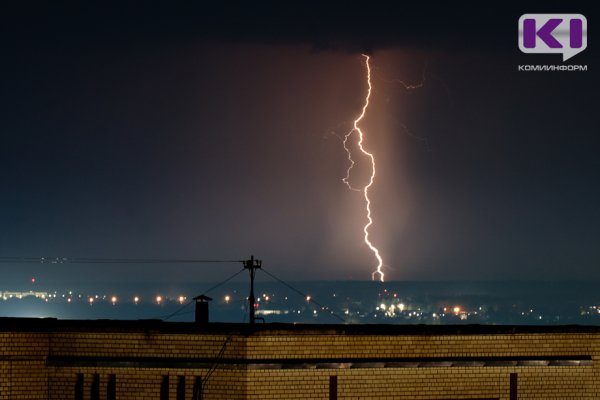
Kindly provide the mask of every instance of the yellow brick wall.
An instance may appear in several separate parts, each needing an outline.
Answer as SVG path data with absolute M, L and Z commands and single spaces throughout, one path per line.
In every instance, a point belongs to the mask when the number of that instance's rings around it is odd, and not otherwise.
M 161 383 L 164 375 L 169 375 L 169 399 L 176 399 L 178 376 L 186 376 L 186 399 L 192 399 L 194 381 L 197 376 L 206 376 L 207 369 L 181 369 L 139 368 L 134 369 L 120 368 L 81 368 L 64 367 L 60 368 L 52 367 L 50 383 L 50 398 L 54 400 L 72 400 L 74 396 L 74 390 L 77 373 L 84 373 L 84 399 L 90 399 L 92 378 L 96 372 L 100 377 L 100 398 L 105 400 L 109 374 L 116 374 L 116 390 L 118 399 L 144 400 L 151 399 L 159 399 Z M 222 368 L 214 373 L 205 387 L 204 393 L 205 399 L 244 399 L 245 386 L 243 376 L 243 371 Z
M 223 344 L 227 340 L 227 335 L 204 335 L 144 333 L 54 333 L 52 337 L 52 354 L 58 356 L 124 356 L 147 357 L 188 357 L 192 355 L 196 357 L 215 357 L 219 352 Z M 240 337 L 235 337 L 228 344 L 228 355 L 235 357 L 244 357 L 244 340 Z
M 293 363 L 294 359 L 428 357 L 524 357 L 592 356 L 592 364 L 573 366 L 514 366 L 450 367 L 318 368 L 314 365 L 286 367 L 275 369 L 265 365 L 219 364 L 205 387 L 203 399 L 327 399 L 329 394 L 329 376 L 338 376 L 338 399 L 417 399 L 421 400 L 494 398 L 509 400 L 509 375 L 517 372 L 519 399 L 600 399 L 600 333 L 536 333 L 459 335 L 349 334 L 339 331 L 312 327 L 305 330 L 265 329 L 247 333 L 166 333 L 158 331 L 44 332 L 0 332 L 0 399 L 73 399 L 77 373 L 84 373 L 84 399 L 89 399 L 93 374 L 100 375 L 100 398 L 105 399 L 109 374 L 116 374 L 117 399 L 158 399 L 163 374 L 170 376 L 170 399 L 176 399 L 177 376 L 186 376 L 186 399 L 191 399 L 195 377 L 207 375 L 208 367 L 196 368 L 63 366 L 48 363 L 49 357 L 123 357 L 134 360 L 138 357 L 168 358 L 215 358 L 228 340 L 224 359 L 286 361 Z
M 248 398 L 259 399 L 295 398 L 314 399 L 328 398 L 329 375 L 338 375 L 338 399 L 447 399 L 490 398 L 509 399 L 509 373 L 518 373 L 519 399 L 600 399 L 600 371 L 597 364 L 600 353 L 600 336 L 596 334 L 531 334 L 497 335 L 411 336 L 393 336 L 318 334 L 283 335 L 277 332 L 266 333 L 248 338 L 247 355 L 249 359 L 344 357 L 467 357 L 573 356 L 592 355 L 594 366 L 490 367 L 405 368 L 380 368 L 249 371 Z M 293 396 L 287 394 L 290 387 L 294 390 Z
M 526 334 L 502 335 L 411 336 L 338 335 L 334 334 L 319 335 L 315 334 L 301 335 L 270 334 L 269 333 L 248 337 L 247 356 L 251 359 L 329 357 L 371 357 L 375 355 L 385 357 L 451 357 L 474 356 L 480 357 L 501 356 L 546 356 L 591 354 L 598 356 L 600 335 L 587 334 Z
M 326 399 L 329 392 L 329 376 L 334 375 L 338 377 L 338 399 L 453 399 L 490 398 L 509 399 L 509 375 L 514 372 L 518 373 L 519 399 L 598 399 L 600 393 L 591 367 L 574 368 L 570 367 L 454 367 L 450 368 L 395 368 L 373 369 L 329 369 L 248 371 L 248 399 Z

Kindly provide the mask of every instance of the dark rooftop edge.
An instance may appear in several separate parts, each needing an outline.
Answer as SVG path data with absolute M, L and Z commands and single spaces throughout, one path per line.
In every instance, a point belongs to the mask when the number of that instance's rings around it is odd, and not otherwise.
M 160 320 L 61 320 L 53 318 L 16 318 L 0 317 L 0 332 L 149 332 L 175 334 L 236 334 L 241 335 L 264 334 L 284 334 L 288 333 L 299 334 L 362 335 L 482 335 L 515 334 L 553 333 L 600 333 L 600 326 L 566 325 L 540 326 L 536 325 L 402 325 L 380 324 L 307 324 L 263 323 L 251 325 L 246 323 L 218 323 L 198 324 L 191 322 L 168 322 Z

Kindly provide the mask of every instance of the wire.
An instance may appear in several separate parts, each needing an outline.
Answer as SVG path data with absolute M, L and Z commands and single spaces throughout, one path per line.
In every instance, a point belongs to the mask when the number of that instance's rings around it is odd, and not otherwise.
M 240 260 L 216 260 L 182 259 L 95 259 L 75 258 L 73 259 L 69 259 L 69 262 L 78 263 L 240 263 L 244 261 Z
M 39 262 L 44 258 L 37 257 L 0 257 L 0 262 Z
M 227 346 L 232 339 L 232 336 L 228 336 L 222 346 L 216 358 L 216 362 L 212 365 L 202 381 L 201 391 L 202 390 L 203 391 L 210 378 L 218 366 L 220 361 L 224 358 L 224 356 Z
M 290 289 L 304 297 L 307 301 L 316 305 L 322 309 L 329 310 L 331 315 L 345 323 L 348 322 L 344 318 L 335 313 L 336 312 L 331 311 L 329 307 L 323 305 L 316 301 L 311 297 L 279 278 L 270 273 L 263 268 L 259 269 L 280 283 L 284 285 Z
M 164 321 L 165 321 L 179 314 L 181 314 L 182 311 L 194 302 L 194 300 L 191 300 L 189 301 L 181 307 L 172 313 L 166 316 L 160 317 L 155 318 L 157 319 L 161 319 Z
M 228 282 L 241 273 L 245 270 L 244 268 L 239 271 L 225 280 L 213 286 L 208 289 L 203 293 L 204 295 L 209 292 L 219 287 Z
M 195 264 L 198 263 L 240 263 L 244 260 L 225 260 L 193 259 L 165 259 L 143 258 L 86 258 L 50 257 L 12 257 L 4 256 L 0 258 L 0 263 L 30 263 L 53 264 L 73 263 L 80 264 L 142 264 L 183 263 Z
M 211 287 L 202 293 L 201 295 L 205 295 L 209 292 L 221 286 L 230 281 L 238 275 L 244 271 L 244 269 L 241 269 L 241 270 L 237 272 L 223 281 Z M 162 319 L 166 321 L 167 320 L 179 314 L 186 308 L 195 301 L 192 299 L 185 304 L 181 307 L 172 313 L 168 315 L 163 318 L 160 317 L 156 319 Z
M 201 263 L 244 263 L 244 260 L 219 260 L 197 259 L 182 259 L 128 258 L 78 258 L 56 257 L 28 257 L 6 256 L 0 256 L 0 263 L 30 263 L 53 264 L 73 263 L 74 264 L 143 264 L 184 263 L 192 264 Z M 272 278 L 300 295 L 323 310 L 329 310 L 330 314 L 334 317 L 345 323 L 348 321 L 334 312 L 328 307 L 321 304 L 296 288 L 262 268 L 260 270 Z M 244 271 L 245 268 L 242 269 L 223 281 L 211 287 L 202 293 L 204 295 L 228 282 Z M 195 301 L 191 300 L 172 313 L 166 316 L 156 318 L 167 320 L 179 314 Z

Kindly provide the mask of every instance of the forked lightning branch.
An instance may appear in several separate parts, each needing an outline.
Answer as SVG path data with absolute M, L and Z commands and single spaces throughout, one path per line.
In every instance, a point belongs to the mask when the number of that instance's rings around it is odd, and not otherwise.
M 372 274 L 372 280 L 379 280 L 383 282 L 385 277 L 383 271 L 383 260 L 378 249 L 372 242 L 370 238 L 370 228 L 373 224 L 371 205 L 371 201 L 369 195 L 369 189 L 373 186 L 376 175 L 376 166 L 374 154 L 365 149 L 364 140 L 365 142 L 365 134 L 359 124 L 364 119 L 369 103 L 372 90 L 371 77 L 370 56 L 363 54 L 367 73 L 366 77 L 368 89 L 360 115 L 354 120 L 353 129 L 345 135 L 343 142 L 344 148 L 347 152 L 350 163 L 347 173 L 343 181 L 351 190 L 362 191 L 365 202 L 365 211 L 367 221 L 363 229 L 365 243 L 373 253 L 377 261 L 376 269 Z M 370 160 L 371 168 L 371 173 L 368 183 L 361 189 L 357 189 L 351 186 L 349 182 L 350 175 L 352 170 L 355 165 L 355 162 L 352 156 L 352 152 L 347 145 L 350 138 L 354 133 L 358 134 L 358 147 L 363 154 Z

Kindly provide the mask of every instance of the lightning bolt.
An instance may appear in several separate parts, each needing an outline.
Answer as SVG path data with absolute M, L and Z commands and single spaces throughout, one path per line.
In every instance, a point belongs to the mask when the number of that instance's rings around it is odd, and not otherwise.
M 405 90 L 410 91 L 421 88 L 425 85 L 426 79 L 426 74 L 428 66 L 427 61 L 423 68 L 420 81 L 416 83 L 412 84 L 406 82 L 402 80 L 397 78 L 391 79 L 386 79 L 382 77 L 378 78 L 387 83 L 398 83 L 403 86 Z
M 365 63 L 367 84 L 368 88 L 363 107 L 359 116 L 354 121 L 352 129 L 342 137 L 334 132 L 332 133 L 341 139 L 349 163 L 345 176 L 342 180 L 347 187 L 353 191 L 362 192 L 364 196 L 366 216 L 367 222 L 363 228 L 364 236 L 364 241 L 373 253 L 377 261 L 376 268 L 372 274 L 373 281 L 377 279 L 383 282 L 385 277 L 383 270 L 383 260 L 377 247 L 374 246 L 370 239 L 370 229 L 373 224 L 371 208 L 371 201 L 369 195 L 369 190 L 374 183 L 376 175 L 376 167 L 374 155 L 366 150 L 364 146 L 365 133 L 360 129 L 359 124 L 365 116 L 369 104 L 372 91 L 372 72 L 370 62 L 370 58 L 367 54 L 362 54 Z M 356 163 L 353 158 L 352 151 L 348 146 L 348 141 L 354 133 L 358 133 L 358 147 L 363 154 L 371 160 L 371 175 L 368 184 L 361 189 L 352 186 L 350 182 L 350 175 Z M 399 83 L 405 90 L 410 91 L 424 87 L 426 77 L 427 63 L 425 63 L 420 82 L 411 84 L 399 79 L 388 80 L 383 78 L 379 78 L 388 83 Z M 401 124 L 404 130 L 407 135 L 424 143 L 428 151 L 430 150 L 428 139 L 413 134 L 406 125 Z
M 349 181 L 351 172 L 355 165 L 355 161 L 353 160 L 351 150 L 347 147 L 347 143 L 350 136 L 357 130 L 356 125 L 356 121 L 354 121 L 354 128 L 347 133 L 342 140 L 344 149 L 346 151 L 348 160 L 349 160 L 350 164 L 346 172 L 346 176 L 342 180 L 350 190 L 360 192 L 361 190 L 353 187 Z
M 359 125 L 365 116 L 370 100 L 372 90 L 371 75 L 370 58 L 368 55 L 362 54 L 364 58 L 367 74 L 367 82 L 368 88 L 363 107 L 359 116 L 354 120 L 353 129 L 344 136 L 343 143 L 344 148 L 347 153 L 350 164 L 345 177 L 341 180 L 352 190 L 357 191 L 362 191 L 364 196 L 367 222 L 363 229 L 365 242 L 374 255 L 377 261 L 377 265 L 375 270 L 372 274 L 372 280 L 378 279 L 383 282 L 385 277 L 382 270 L 383 266 L 383 260 L 377 247 L 374 246 L 369 237 L 369 229 L 373 224 L 371 208 L 371 201 L 369 197 L 369 190 L 374 183 L 376 175 L 376 167 L 374 155 L 366 150 L 364 146 L 364 140 L 365 136 Z M 348 148 L 347 143 L 352 134 L 358 133 L 358 146 L 361 152 L 370 159 L 371 165 L 371 175 L 368 184 L 364 186 L 362 190 L 353 187 L 349 182 L 350 174 L 356 162 L 353 159 L 351 150 Z

